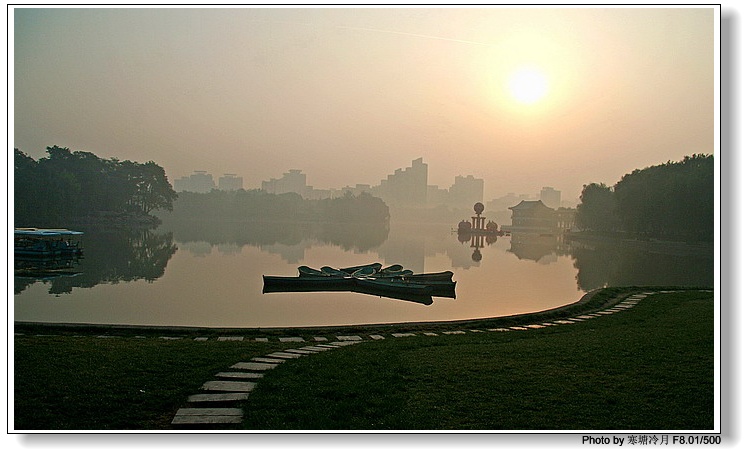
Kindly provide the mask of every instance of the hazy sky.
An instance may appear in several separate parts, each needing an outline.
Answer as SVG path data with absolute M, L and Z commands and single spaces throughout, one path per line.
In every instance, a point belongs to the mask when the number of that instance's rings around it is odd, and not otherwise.
M 459 174 L 484 178 L 486 201 L 510 192 L 536 194 L 544 185 L 561 189 L 563 199 L 576 200 L 584 184 L 597 181 L 613 185 L 627 172 L 697 153 L 714 153 L 715 52 L 714 23 L 717 10 L 709 8 L 387 8 L 108 9 L 17 9 L 13 10 L 14 145 L 36 159 L 45 155 L 46 146 L 56 145 L 93 152 L 101 157 L 158 162 L 172 180 L 199 170 L 242 175 L 246 189 L 259 188 L 262 180 L 277 178 L 290 169 L 301 169 L 315 188 L 335 188 L 359 183 L 374 184 L 420 156 L 429 166 L 429 183 L 448 188 Z M 520 87 L 510 82 L 520 69 Z

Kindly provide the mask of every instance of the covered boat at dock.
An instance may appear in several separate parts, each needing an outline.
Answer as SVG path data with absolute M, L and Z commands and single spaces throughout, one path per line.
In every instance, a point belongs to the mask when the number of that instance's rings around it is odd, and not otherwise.
M 14 232 L 14 256 L 17 258 L 48 258 L 81 256 L 83 251 L 79 241 L 84 232 L 61 229 L 16 228 Z

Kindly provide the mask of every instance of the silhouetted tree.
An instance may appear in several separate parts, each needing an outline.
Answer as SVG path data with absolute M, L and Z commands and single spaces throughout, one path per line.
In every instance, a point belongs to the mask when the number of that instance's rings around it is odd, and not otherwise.
M 714 171 L 712 155 L 700 155 L 687 156 L 680 162 L 671 162 L 634 171 L 624 176 L 614 187 L 618 216 L 624 231 L 658 237 L 675 236 L 684 238 L 711 239 L 713 233 L 714 191 Z
M 35 161 L 20 150 L 15 149 L 14 185 L 15 215 L 15 225 L 50 224 L 82 218 L 101 212 L 119 213 L 136 211 L 139 215 L 147 215 L 155 209 L 170 209 L 176 196 L 162 168 L 152 161 L 143 164 L 113 159 L 101 159 L 91 152 L 79 151 L 71 152 L 68 148 L 53 146 L 47 148 L 47 157 Z
M 577 223 L 582 229 L 604 232 L 621 231 L 644 236 L 663 237 L 696 240 L 711 240 L 714 232 L 713 218 L 714 212 L 714 164 L 712 155 L 699 154 L 685 157 L 681 162 L 670 162 L 634 171 L 624 176 L 612 189 L 603 184 L 592 184 L 584 186 L 577 209 Z
M 580 198 L 581 203 L 577 207 L 577 211 L 576 222 L 578 227 L 584 230 L 588 230 L 608 232 L 615 230 L 617 223 L 616 217 L 614 216 L 615 206 L 615 200 L 614 193 L 611 188 L 602 183 L 595 183 L 584 185 Z
M 177 198 L 177 194 L 172 188 L 167 179 L 164 169 L 152 161 L 150 161 L 144 164 L 140 164 L 128 162 L 126 175 L 133 192 L 128 203 L 136 208 L 144 214 L 148 214 L 155 209 L 172 210 L 173 206 L 173 201 Z

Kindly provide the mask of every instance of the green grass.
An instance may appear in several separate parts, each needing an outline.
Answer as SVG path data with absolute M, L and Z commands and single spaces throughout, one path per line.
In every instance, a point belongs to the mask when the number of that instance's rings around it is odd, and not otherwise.
M 713 293 L 690 292 L 654 295 L 628 311 L 575 324 L 528 331 L 470 333 L 463 335 L 398 338 L 368 342 L 291 361 L 267 373 L 245 405 L 245 428 L 255 430 L 617 430 L 696 430 L 713 428 Z M 61 336 L 45 337 L 27 333 L 14 339 L 15 430 L 168 430 L 175 411 L 209 379 L 238 361 L 292 347 L 287 343 L 230 342 L 181 340 L 169 341 L 153 336 L 145 338 L 124 337 L 108 338 Z
M 21 430 L 147 430 L 168 428 L 176 410 L 184 405 L 188 396 L 199 392 L 200 387 L 218 371 L 224 371 L 237 362 L 287 347 L 280 343 L 264 344 L 210 341 L 198 343 L 188 339 L 169 341 L 154 337 L 147 338 L 119 337 L 110 338 L 58 336 L 54 337 L 22 336 L 15 339 L 14 358 L 15 428 Z
M 518 332 L 491 332 L 452 336 L 413 338 L 367 343 L 315 357 L 304 364 L 283 366 L 264 379 L 248 405 L 247 429 L 400 430 L 518 430 L 713 429 L 713 349 L 712 294 L 696 293 L 655 296 L 629 311 L 573 325 Z

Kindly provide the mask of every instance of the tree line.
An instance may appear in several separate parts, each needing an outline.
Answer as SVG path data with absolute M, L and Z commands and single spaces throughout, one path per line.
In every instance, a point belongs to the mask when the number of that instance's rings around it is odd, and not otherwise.
M 579 228 L 583 230 L 607 233 L 628 233 L 633 235 L 660 238 L 672 238 L 696 241 L 712 241 L 714 228 L 714 164 L 712 155 L 696 154 L 677 162 L 671 162 L 636 170 L 624 176 L 612 188 L 601 182 L 584 185 L 577 210 L 576 221 Z
M 298 193 L 271 194 L 259 189 L 228 191 L 214 190 L 208 193 L 180 192 L 170 214 L 159 215 L 165 219 L 217 219 L 233 221 L 267 221 L 284 222 L 289 221 L 343 223 L 384 223 L 389 221 L 390 216 L 388 207 L 383 200 L 366 193 L 354 196 L 349 193 L 343 197 L 314 200 L 302 198 Z
M 152 212 L 159 209 L 170 210 L 177 196 L 166 176 L 164 169 L 152 161 L 140 163 L 115 159 L 103 159 L 90 152 L 82 151 L 72 151 L 68 148 L 53 146 L 46 149 L 47 156 L 36 160 L 18 149 L 14 149 L 14 222 L 16 226 L 55 226 L 69 222 L 78 222 L 105 213 L 111 215 L 126 215 L 130 217 L 149 217 Z

